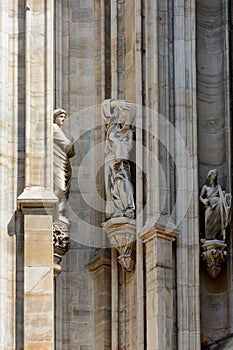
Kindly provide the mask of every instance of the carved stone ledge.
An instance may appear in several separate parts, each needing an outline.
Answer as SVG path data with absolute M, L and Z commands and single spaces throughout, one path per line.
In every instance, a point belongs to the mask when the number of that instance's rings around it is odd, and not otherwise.
M 228 245 L 223 242 L 225 241 L 213 240 L 208 240 L 202 239 L 201 241 L 202 245 L 202 249 L 203 251 L 201 255 L 202 258 L 205 262 L 207 267 L 207 271 L 211 276 L 212 278 L 216 278 L 221 271 L 224 263 L 226 261 L 227 257 L 227 251 L 225 250 L 227 246 Z
M 70 244 L 69 231 L 70 225 L 68 221 L 57 220 L 53 225 L 53 238 L 54 258 L 54 278 L 55 278 L 61 273 L 62 269 L 60 265 L 62 258 L 70 248 Z
M 135 267 L 136 257 L 136 225 L 135 220 L 130 219 L 125 217 L 120 217 L 118 218 L 113 218 L 109 220 L 102 224 L 102 226 L 106 233 L 109 239 L 110 243 L 113 248 L 116 248 L 119 253 L 118 261 L 126 271 L 130 272 L 134 271 Z

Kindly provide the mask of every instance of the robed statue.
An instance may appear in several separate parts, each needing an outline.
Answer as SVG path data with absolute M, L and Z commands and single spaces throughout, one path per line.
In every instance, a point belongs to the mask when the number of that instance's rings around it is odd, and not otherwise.
M 73 141 L 68 138 L 64 133 L 61 128 L 63 125 L 67 115 L 66 111 L 60 108 L 54 110 L 53 130 L 54 152 L 54 192 L 58 198 L 59 204 L 59 219 L 67 220 L 65 215 L 66 209 L 67 200 L 68 200 L 71 183 L 71 167 L 69 159 L 75 155 Z
M 225 241 L 226 233 L 226 229 L 230 222 L 231 200 L 231 194 L 225 192 L 217 182 L 218 174 L 217 170 L 213 169 L 215 170 L 210 170 L 207 176 L 205 185 L 202 188 L 200 196 L 200 201 L 204 204 L 205 210 L 205 239 L 208 240 L 220 239 Z
M 133 147 L 133 133 L 134 133 L 132 125 L 135 117 L 135 111 L 132 104 L 126 101 L 118 100 L 105 100 L 102 104 L 102 116 L 105 123 L 106 134 L 105 153 L 105 176 L 106 204 L 106 218 L 126 217 L 131 219 L 133 219 L 135 214 L 134 191 L 131 179 L 130 162 L 129 163 L 130 153 Z

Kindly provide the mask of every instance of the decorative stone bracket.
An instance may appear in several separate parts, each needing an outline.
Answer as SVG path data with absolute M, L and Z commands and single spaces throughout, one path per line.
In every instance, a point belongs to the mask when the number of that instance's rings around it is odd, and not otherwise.
M 227 246 L 228 245 L 223 242 L 225 241 L 215 240 L 210 240 L 202 239 L 201 241 L 202 245 L 202 249 L 203 251 L 201 255 L 202 258 L 204 262 L 205 261 L 207 268 L 208 273 L 213 277 L 211 278 L 216 278 L 222 269 L 223 265 L 227 258 L 227 251 L 225 250 Z
M 108 237 L 110 241 L 111 247 L 116 248 L 119 253 L 118 261 L 126 271 L 130 272 L 134 271 L 135 267 L 136 257 L 136 225 L 135 220 L 130 219 L 125 217 L 121 217 L 117 218 L 113 218 L 109 220 L 102 224 L 102 226 Z
M 53 237 L 54 257 L 54 278 L 55 278 L 61 273 L 62 269 L 60 265 L 62 258 L 70 248 L 70 242 L 69 233 L 70 223 L 59 220 L 57 220 L 53 225 Z

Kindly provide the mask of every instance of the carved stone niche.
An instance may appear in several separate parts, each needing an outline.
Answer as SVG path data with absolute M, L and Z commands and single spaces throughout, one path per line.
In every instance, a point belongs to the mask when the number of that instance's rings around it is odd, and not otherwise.
M 202 239 L 201 241 L 202 245 L 202 249 L 203 251 L 201 255 L 201 256 L 204 262 L 205 261 L 207 268 L 208 273 L 213 277 L 211 278 L 216 278 L 222 269 L 223 265 L 227 258 L 227 252 L 225 249 L 227 248 L 227 244 L 224 243 L 224 241 L 216 240 L 210 240 Z
M 102 224 L 102 226 L 108 237 L 111 245 L 114 249 L 115 247 L 119 253 L 118 260 L 121 265 L 126 271 L 130 272 L 134 271 L 135 267 L 136 257 L 136 225 L 135 220 L 124 217 L 117 218 L 113 218 L 109 220 Z
M 69 232 L 70 224 L 67 222 L 59 220 L 57 220 L 53 225 L 53 238 L 54 258 L 54 278 L 58 278 L 56 277 L 61 273 L 62 269 L 61 265 L 60 265 L 62 258 L 70 248 L 70 243 Z

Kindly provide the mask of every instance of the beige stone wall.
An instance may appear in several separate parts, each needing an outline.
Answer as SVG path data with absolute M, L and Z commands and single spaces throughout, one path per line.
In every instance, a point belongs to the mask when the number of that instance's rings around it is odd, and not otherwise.
M 203 182 L 208 168 L 217 165 L 220 170 L 220 181 L 224 188 L 230 189 L 229 143 L 228 68 L 223 33 L 227 12 L 220 1 L 197 1 L 191 0 L 106 1 L 102 0 L 57 0 L 55 4 L 55 44 L 53 61 L 52 14 L 46 6 L 51 3 L 32 1 L 32 16 L 26 12 L 27 23 L 25 27 L 25 7 L 18 2 L 1 1 L 0 6 L 1 67 L 0 74 L 0 149 L 2 156 L 0 164 L 1 184 L 0 211 L 1 215 L 0 232 L 0 323 L 1 329 L 0 348 L 12 350 L 34 345 L 53 347 L 53 322 L 56 321 L 55 334 L 57 350 L 79 349 L 92 350 L 117 349 L 146 350 L 146 344 L 157 344 L 153 334 L 160 335 L 163 342 L 169 333 L 168 346 L 173 350 L 200 349 L 200 307 L 202 311 L 202 336 L 214 341 L 231 332 L 231 297 L 228 293 L 230 287 L 231 261 L 224 269 L 220 277 L 214 283 L 201 267 L 201 307 L 199 297 L 199 248 L 198 169 L 197 148 L 198 144 L 200 166 L 199 181 Z M 100 227 L 105 218 L 104 211 L 103 150 L 104 133 L 99 105 L 105 99 L 110 97 L 128 100 L 146 108 L 137 107 L 135 157 L 139 166 L 135 171 L 137 214 L 136 272 L 125 272 L 117 261 L 117 252 L 112 250 L 111 265 L 105 250 L 109 243 Z M 77 155 L 71 160 L 73 172 L 68 214 L 71 221 L 71 249 L 63 259 L 63 271 L 55 283 L 56 298 L 54 320 L 51 300 L 53 295 L 51 235 L 51 220 L 46 216 L 38 225 L 46 224 L 46 243 L 50 244 L 45 259 L 33 264 L 40 256 L 29 249 L 30 243 L 36 249 L 39 232 L 33 225 L 30 210 L 23 223 L 22 215 L 16 212 L 16 199 L 24 190 L 26 172 L 26 186 L 52 187 L 51 147 L 52 91 L 55 105 L 66 109 L 70 117 L 65 126 L 65 132 L 74 139 Z M 156 243 L 150 248 L 139 237 L 146 223 L 151 230 L 159 217 L 164 224 L 171 219 L 180 231 L 176 243 L 163 243 L 170 251 L 168 280 L 153 258 L 157 248 Z M 40 295 L 37 289 L 32 296 L 27 288 L 30 279 L 41 267 L 49 270 L 49 283 Z M 39 324 L 31 328 L 36 311 L 42 323 L 45 306 L 49 304 L 45 343 L 41 342 Z M 167 286 L 171 301 L 167 302 L 160 291 Z M 160 296 L 162 301 L 158 308 L 150 308 L 151 299 L 157 301 Z M 198 100 L 196 112 L 196 62 L 198 71 Z M 30 302 L 33 297 L 41 310 L 32 309 Z M 195 29 L 197 12 L 197 56 Z M 50 142 L 47 154 L 44 147 L 46 141 Z M 39 299 L 47 299 L 49 303 L 41 304 Z M 199 127 L 199 145 L 197 138 L 197 120 Z M 47 215 L 37 206 L 38 214 Z M 53 81 L 52 67 L 55 73 L 55 87 Z M 148 154 L 148 150 L 154 154 L 153 160 Z M 214 68 L 218 74 L 210 76 Z M 25 28 L 28 39 L 25 44 Z M 31 205 L 35 206 L 39 203 L 31 201 Z M 215 152 L 211 152 L 213 142 Z M 140 214 L 144 204 L 146 209 Z
M 199 160 L 199 183 L 200 187 L 205 183 L 205 179 L 209 170 L 216 168 L 219 174 L 218 181 L 224 190 L 231 192 L 231 163 L 230 159 L 231 155 L 230 146 L 231 142 L 230 120 L 229 83 L 229 53 L 228 44 L 229 40 L 227 27 L 228 25 L 228 6 L 227 2 L 217 1 L 213 2 L 197 0 L 197 5 L 197 78 L 198 96 L 197 103 L 198 110 Z M 203 263 L 201 265 L 201 287 L 200 291 L 201 297 L 201 324 L 202 342 L 213 343 L 218 340 L 229 335 L 232 331 L 232 315 L 231 311 L 232 297 L 228 291 L 232 289 L 232 280 L 228 278 L 232 273 L 232 262 L 229 258 L 228 261 L 220 275 L 214 280 L 207 275 L 206 269 Z M 200 230 L 203 237 L 204 225 L 203 207 L 200 206 L 201 217 Z M 231 256 L 232 249 L 231 238 L 228 232 L 227 236 L 228 252 Z
M 63 271 L 56 281 L 56 318 L 57 322 L 56 331 L 56 347 L 61 350 L 73 348 L 82 349 L 94 349 L 95 336 L 94 329 L 94 295 L 93 278 L 86 266 L 93 256 L 96 244 L 95 227 L 96 216 L 95 211 L 92 207 L 95 202 L 95 179 L 96 173 L 95 169 L 96 163 L 95 150 L 92 154 L 95 144 L 101 141 L 101 135 L 96 133 L 95 126 L 100 130 L 99 123 L 101 119 L 100 110 L 94 105 L 102 101 L 101 86 L 102 73 L 96 67 L 103 67 L 103 62 L 96 55 L 95 48 L 97 44 L 96 39 L 100 34 L 98 45 L 101 41 L 101 28 L 98 27 L 101 23 L 94 10 L 101 12 L 100 5 L 93 1 L 88 1 L 63 1 L 56 4 L 57 11 L 56 24 L 58 29 L 56 39 L 56 48 L 57 56 L 56 61 L 57 77 L 55 86 L 56 98 L 56 103 L 67 111 L 70 117 L 66 125 L 66 133 L 74 138 L 75 143 L 76 155 L 71 161 L 72 169 L 72 182 L 69 200 L 69 217 L 71 221 L 71 249 L 63 260 Z M 89 152 L 91 158 L 85 159 Z M 96 219 L 101 223 L 101 217 Z M 101 241 L 96 245 L 101 247 Z M 98 82 L 96 76 L 100 77 Z
M 84 349 L 90 350 L 94 349 L 94 303 L 93 280 L 86 266 L 88 263 L 92 254 L 91 250 L 72 241 L 71 244 L 71 249 L 63 259 L 63 269 L 62 274 L 56 279 L 56 313 L 55 317 L 56 321 L 56 329 L 55 333 L 56 339 L 56 346 L 58 350 L 67 350 L 71 348 Z
M 17 194 L 20 189 L 17 184 L 17 178 L 19 170 L 17 162 L 18 142 L 18 107 L 17 103 L 18 91 L 18 73 L 17 69 L 18 59 L 18 33 L 19 29 L 18 18 L 18 10 L 17 3 L 11 3 L 7 1 L 2 1 L 0 5 L 1 18 L 0 23 L 1 50 L 0 61 L 1 68 L 0 77 L 0 99 L 1 111 L 0 122 L 1 126 L 0 130 L 0 146 L 1 160 L 0 165 L 1 183 L 0 206 L 1 217 L 0 232 L 0 258 L 1 262 L 0 275 L 0 307 L 1 311 L 0 316 L 0 326 L 1 330 L 0 347 L 3 349 L 11 349 L 15 348 L 16 339 L 15 318 L 15 312 L 16 308 L 15 304 L 16 298 L 15 292 L 16 270 L 16 218 L 15 214 Z

